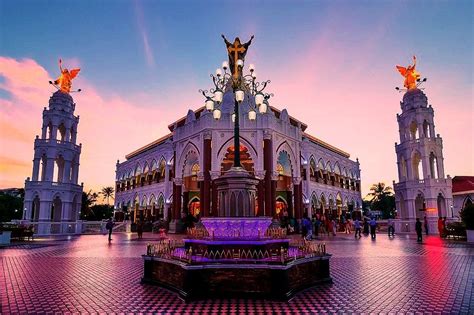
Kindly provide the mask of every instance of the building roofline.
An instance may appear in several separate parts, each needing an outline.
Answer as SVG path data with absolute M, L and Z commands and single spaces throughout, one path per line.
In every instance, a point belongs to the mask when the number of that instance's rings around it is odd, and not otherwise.
M 307 133 L 303 133 L 303 137 L 305 137 L 309 139 L 310 141 L 327 149 L 333 152 L 348 158 L 350 157 L 350 154 L 338 148 L 331 145 L 326 142 L 322 141 L 322 140 Z
M 126 155 L 125 157 L 127 160 L 156 146 L 163 143 L 164 142 L 168 139 L 172 137 L 173 133 L 170 133 L 166 135 L 134 151 Z

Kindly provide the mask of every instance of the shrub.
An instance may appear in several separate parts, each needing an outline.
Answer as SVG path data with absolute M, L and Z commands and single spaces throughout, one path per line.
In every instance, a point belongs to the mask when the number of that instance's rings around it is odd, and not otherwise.
M 460 214 L 461 218 L 461 219 L 467 230 L 474 230 L 474 204 L 469 204 L 464 207 Z

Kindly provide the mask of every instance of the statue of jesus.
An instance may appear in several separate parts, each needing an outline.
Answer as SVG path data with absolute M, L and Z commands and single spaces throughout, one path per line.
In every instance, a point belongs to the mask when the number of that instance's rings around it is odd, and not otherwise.
M 227 49 L 228 53 L 230 70 L 235 79 L 240 76 L 240 71 L 237 65 L 237 60 L 240 59 L 243 61 L 245 60 L 245 56 L 250 45 L 254 37 L 252 34 L 251 39 L 246 43 L 242 44 L 238 36 L 235 38 L 234 43 L 230 43 L 222 33 L 222 38 L 224 39 Z

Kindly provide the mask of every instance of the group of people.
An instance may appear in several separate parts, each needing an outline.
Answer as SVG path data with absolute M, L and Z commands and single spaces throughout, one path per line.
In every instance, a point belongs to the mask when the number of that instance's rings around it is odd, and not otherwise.
M 437 225 L 439 234 L 441 238 L 445 238 L 447 234 L 446 223 L 446 217 L 439 217 L 437 221 Z M 419 218 L 417 218 L 416 221 L 415 225 L 415 229 L 417 234 L 417 240 L 418 242 L 422 242 L 422 224 Z M 429 225 L 427 217 L 425 216 L 423 221 L 423 225 L 427 236 L 429 233 Z
M 319 237 L 320 235 L 335 236 L 338 230 L 347 234 L 351 234 L 353 228 L 355 232 L 354 237 L 357 238 L 361 238 L 362 233 L 367 236 L 370 234 L 372 239 L 376 239 L 376 235 L 378 224 L 375 216 L 369 219 L 364 217 L 363 222 L 357 218 L 353 220 L 344 216 L 337 220 L 328 216 L 317 214 L 311 219 L 305 214 L 301 222 L 301 235 L 307 240 L 314 238 L 312 236 Z M 394 221 L 390 218 L 388 221 L 388 237 L 394 237 Z M 281 226 L 287 227 L 284 220 Z M 291 232 L 290 228 L 287 232 Z

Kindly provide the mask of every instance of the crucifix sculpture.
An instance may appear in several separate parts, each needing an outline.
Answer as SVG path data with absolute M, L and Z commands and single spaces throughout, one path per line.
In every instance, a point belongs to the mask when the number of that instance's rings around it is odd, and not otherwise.
M 242 44 L 238 36 L 235 38 L 234 43 L 230 43 L 222 33 L 222 37 L 225 41 L 228 53 L 230 70 L 234 78 L 236 79 L 240 77 L 240 71 L 237 65 L 237 60 L 240 59 L 243 61 L 245 60 L 245 56 L 250 45 L 254 37 L 252 34 L 251 39 L 246 43 Z

